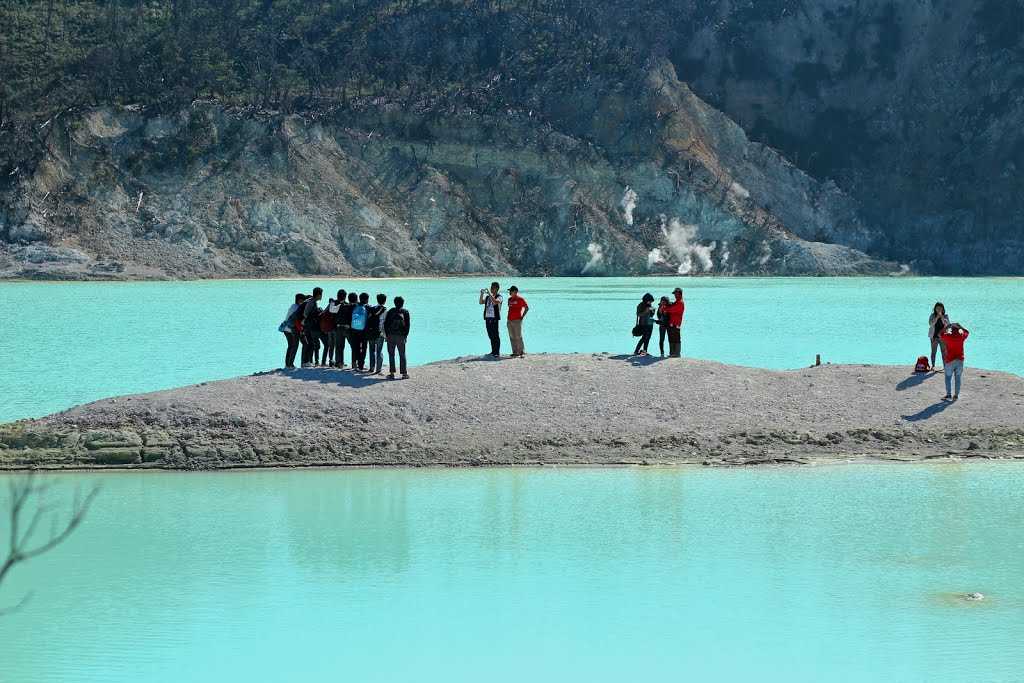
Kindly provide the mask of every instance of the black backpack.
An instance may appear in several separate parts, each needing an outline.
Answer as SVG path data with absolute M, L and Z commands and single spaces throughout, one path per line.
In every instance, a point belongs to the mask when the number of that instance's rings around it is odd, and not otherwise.
M 390 335 L 400 336 L 404 335 L 408 332 L 405 320 L 404 310 L 395 308 L 389 311 L 385 319 L 385 332 Z
M 385 312 L 385 307 L 379 304 L 373 306 L 368 309 L 368 313 L 366 325 L 366 331 L 369 335 L 374 336 L 379 335 L 380 329 L 381 315 Z

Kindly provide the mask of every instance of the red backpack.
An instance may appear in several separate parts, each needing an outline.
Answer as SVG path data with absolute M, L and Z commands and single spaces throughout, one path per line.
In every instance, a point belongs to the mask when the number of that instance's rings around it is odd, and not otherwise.
M 929 368 L 929 362 L 927 356 L 920 356 L 917 360 L 915 366 L 914 372 L 921 373 L 928 372 Z

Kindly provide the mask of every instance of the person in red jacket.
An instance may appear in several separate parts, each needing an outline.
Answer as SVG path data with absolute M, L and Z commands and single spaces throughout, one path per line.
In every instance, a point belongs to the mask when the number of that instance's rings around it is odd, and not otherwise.
M 961 389 L 961 379 L 964 363 L 964 344 L 969 335 L 969 331 L 964 328 L 958 323 L 954 323 L 945 328 L 939 337 L 943 343 L 942 351 L 944 367 L 946 394 L 943 400 L 957 400 Z M 951 393 L 952 385 L 955 377 L 955 393 Z
M 669 342 L 670 357 L 681 357 L 681 329 L 683 322 L 685 307 L 685 303 L 683 299 L 683 291 L 678 287 L 673 290 L 674 301 L 663 308 L 664 312 L 667 316 L 667 331 Z

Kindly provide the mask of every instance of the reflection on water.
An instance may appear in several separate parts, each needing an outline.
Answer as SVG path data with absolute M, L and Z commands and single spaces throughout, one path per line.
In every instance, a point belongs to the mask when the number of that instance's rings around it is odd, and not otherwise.
M 0 620 L 0 681 L 529 680 L 766 680 L 951 681 L 1016 680 L 1024 665 L 1024 564 L 1023 467 L 1013 464 L 929 466 L 867 466 L 757 470 L 648 469 L 321 470 L 184 474 L 127 473 L 60 477 L 69 482 L 101 478 L 105 489 L 87 523 L 65 546 L 18 571 L 0 597 L 37 592 L 26 610 Z M 987 597 L 980 603 L 965 602 L 962 594 L 978 591 Z
M 297 567 L 308 572 L 316 580 L 334 580 L 354 583 L 373 578 L 389 577 L 402 573 L 409 564 L 409 523 L 406 502 L 408 477 L 393 471 L 382 471 L 372 478 L 361 476 L 339 477 L 327 475 L 309 477 L 301 487 L 289 486 L 282 489 L 287 552 Z

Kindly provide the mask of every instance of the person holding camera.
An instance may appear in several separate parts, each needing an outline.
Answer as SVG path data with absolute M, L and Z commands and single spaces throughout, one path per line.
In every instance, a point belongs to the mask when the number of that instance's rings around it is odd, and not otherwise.
M 498 282 L 492 282 L 489 289 L 480 289 L 479 303 L 483 306 L 485 325 L 491 345 L 491 351 L 490 355 L 494 358 L 500 358 L 500 341 L 499 327 L 501 316 L 501 307 L 503 299 L 500 293 L 500 286 Z
M 944 374 L 946 394 L 942 400 L 949 401 L 958 401 L 964 365 L 964 344 L 970 333 L 958 323 L 953 323 L 944 329 L 940 337 L 942 344 L 942 354 L 944 366 Z

